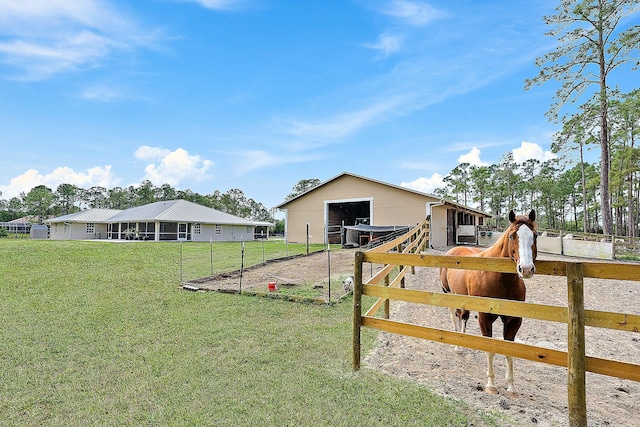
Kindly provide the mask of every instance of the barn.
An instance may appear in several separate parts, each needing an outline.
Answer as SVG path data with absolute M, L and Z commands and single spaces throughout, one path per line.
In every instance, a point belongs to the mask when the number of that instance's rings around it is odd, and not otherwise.
M 477 227 L 485 224 L 489 215 L 477 210 L 421 192 L 350 173 L 344 172 L 277 206 L 285 215 L 285 232 L 287 241 L 292 242 L 329 243 L 345 243 L 347 229 L 360 229 L 365 232 L 360 234 L 358 244 L 364 243 L 368 237 L 401 228 L 412 227 L 430 216 L 431 243 L 432 247 L 443 247 L 463 243 L 477 243 Z
M 99 239 L 120 240 L 171 241 L 247 241 L 254 240 L 257 230 L 268 230 L 273 224 L 268 222 L 252 221 L 184 200 L 174 200 L 157 202 L 124 210 L 98 209 L 90 209 L 44 221 L 50 226 L 50 239 L 57 240 Z

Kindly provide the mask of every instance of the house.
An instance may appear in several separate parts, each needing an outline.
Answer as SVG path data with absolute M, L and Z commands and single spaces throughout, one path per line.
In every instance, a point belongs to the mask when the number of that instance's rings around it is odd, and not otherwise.
M 126 240 L 175 241 L 249 241 L 255 238 L 256 228 L 267 228 L 274 225 L 268 222 L 252 221 L 184 200 L 174 200 L 157 202 L 125 210 L 91 209 L 51 219 L 44 221 L 50 226 L 50 239 L 55 240 L 98 239 Z
M 37 218 L 29 216 L 31 217 L 23 217 L 6 222 L 0 222 L 0 228 L 5 229 L 8 233 L 23 234 L 29 234 L 30 230 L 34 223 L 37 223 Z
M 463 243 L 477 243 L 477 226 L 485 225 L 485 219 L 491 216 L 483 212 L 421 192 L 346 172 L 344 172 L 275 207 L 285 212 L 285 234 L 288 242 L 304 242 L 308 240 L 312 243 L 345 243 L 347 230 L 352 229 L 361 229 L 365 233 L 360 233 L 358 244 L 362 244 L 378 230 L 382 233 L 398 228 L 414 226 L 430 216 L 430 244 L 434 247 L 443 247 Z

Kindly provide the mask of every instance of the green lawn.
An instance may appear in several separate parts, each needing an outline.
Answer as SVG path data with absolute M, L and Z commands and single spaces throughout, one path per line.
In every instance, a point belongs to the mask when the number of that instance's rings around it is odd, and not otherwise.
M 0 425 L 41 426 L 97 425 L 254 426 L 317 426 L 498 425 L 494 419 L 483 416 L 461 403 L 437 397 L 425 387 L 367 369 L 355 373 L 351 372 L 351 305 L 349 301 L 331 306 L 301 304 L 256 297 L 183 291 L 180 287 L 180 243 L 123 243 L 13 240 L 0 239 Z M 364 330 L 365 351 L 373 347 L 375 332 Z

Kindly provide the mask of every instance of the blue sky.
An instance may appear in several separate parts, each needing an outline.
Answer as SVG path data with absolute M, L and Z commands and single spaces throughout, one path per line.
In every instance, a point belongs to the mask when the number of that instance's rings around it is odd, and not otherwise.
M 326 180 L 346 171 L 430 193 L 458 163 L 492 164 L 512 149 L 517 160 L 548 158 L 552 134 L 559 129 L 544 117 L 556 88 L 552 83 L 524 92 L 524 79 L 536 76 L 535 59 L 554 47 L 541 17 L 553 13 L 557 2 L 544 0 L 519 1 L 309 0 L 0 0 L 0 123 L 1 129 L 0 198 L 9 199 L 42 183 L 54 190 L 63 182 L 86 188 L 136 185 L 147 179 L 159 186 L 165 183 L 204 194 L 237 188 L 269 208 L 279 204 L 301 178 Z M 628 84 L 635 77 L 627 70 L 612 77 Z

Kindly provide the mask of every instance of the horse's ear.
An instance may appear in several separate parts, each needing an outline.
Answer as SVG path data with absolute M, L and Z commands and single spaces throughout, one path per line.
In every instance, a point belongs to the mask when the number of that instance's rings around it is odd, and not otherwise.
M 516 216 L 513 210 L 512 209 L 509 213 L 509 219 L 510 223 L 513 223 L 515 220 Z
M 535 210 L 532 209 L 529 214 L 529 218 L 531 221 L 535 221 L 536 215 Z

